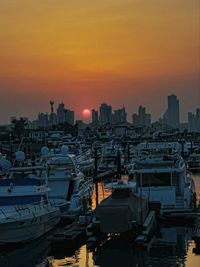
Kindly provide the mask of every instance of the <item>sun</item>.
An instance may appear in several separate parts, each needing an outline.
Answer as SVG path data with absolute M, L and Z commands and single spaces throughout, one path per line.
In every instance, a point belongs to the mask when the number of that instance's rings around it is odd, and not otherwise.
M 85 119 L 89 119 L 91 116 L 91 111 L 88 109 L 84 109 L 82 112 L 82 114 Z

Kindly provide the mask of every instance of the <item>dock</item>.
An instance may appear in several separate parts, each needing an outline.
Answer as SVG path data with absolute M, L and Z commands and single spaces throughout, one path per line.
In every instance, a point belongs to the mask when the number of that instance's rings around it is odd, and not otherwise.
M 84 215 L 86 216 L 80 216 L 79 219 L 78 219 L 74 221 L 70 224 L 63 227 L 58 228 L 54 233 L 47 238 L 50 241 L 54 244 L 60 244 L 65 243 L 65 244 L 69 243 L 71 247 L 72 246 L 75 245 L 80 242 L 85 240 L 86 238 L 86 229 L 87 225 L 91 222 L 92 216 L 90 215 L 91 216 Z
M 73 223 L 62 228 L 57 229 L 52 235 L 47 238 L 50 241 L 55 244 L 64 243 L 70 243 L 70 245 L 76 244 L 77 241 L 85 239 L 85 225 L 80 225 L 77 221 Z

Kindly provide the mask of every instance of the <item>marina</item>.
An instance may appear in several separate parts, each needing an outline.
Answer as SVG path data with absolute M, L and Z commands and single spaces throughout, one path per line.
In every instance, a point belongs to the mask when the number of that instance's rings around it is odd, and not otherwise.
M 0 267 L 187 267 L 200 267 L 200 46 L 199 31 L 200 11 L 200 0 L 104 0 L 98 1 L 84 0 L 24 0 L 16 1 L 0 0 L 0 121 Z
M 152 261 L 155 266 L 163 260 L 156 250 L 163 251 L 165 257 L 168 257 L 164 266 L 171 261 L 171 266 L 176 266 L 178 260 L 181 266 L 188 266 L 189 254 L 194 255 L 200 262 L 200 238 L 199 234 L 200 228 L 200 175 L 198 172 L 186 174 L 187 160 L 182 159 L 181 144 L 169 142 L 157 142 L 141 143 L 135 146 L 135 151 L 128 165 L 125 161 L 121 161 L 119 153 L 114 153 L 116 167 L 99 171 L 98 166 L 102 164 L 101 157 L 97 157 L 97 149 L 94 150 L 94 157 L 88 158 L 86 163 L 94 163 L 87 175 L 81 172 L 82 165 L 76 159 L 76 155 L 70 152 L 66 144 L 57 149 L 42 147 L 37 162 L 26 160 L 24 152 L 18 151 L 15 157 L 14 168 L 6 162 L 6 166 L 10 167 L 7 176 L 0 179 L 1 200 L 2 204 L 1 209 L 2 216 L 6 218 L 6 224 L 9 229 L 9 237 L 0 220 L 1 242 L 0 267 L 5 262 L 9 262 L 11 267 L 25 266 L 26 260 L 20 264 L 20 253 L 26 250 L 27 255 L 32 252 L 31 266 L 61 266 L 68 263 L 72 266 L 83 266 L 82 262 L 85 261 L 85 266 L 109 266 L 109 255 L 111 266 L 120 266 L 120 261 L 113 260 L 113 256 L 118 250 L 120 255 L 127 254 L 129 264 L 139 264 L 139 266 L 148 266 Z M 34 230 L 34 224 L 29 231 L 26 225 L 26 220 L 37 224 L 35 229 L 40 230 L 38 222 L 42 225 L 44 214 L 42 205 L 48 205 L 47 200 L 52 201 L 53 205 L 57 211 L 56 220 L 52 226 L 48 223 L 50 228 L 44 227 L 44 232 Z M 4 209 L 10 199 L 16 213 L 14 227 L 12 232 L 7 219 L 12 220 L 8 212 L 13 207 L 9 205 L 9 209 Z M 43 201 L 38 207 L 33 202 L 34 212 L 31 210 L 32 204 L 28 195 L 34 194 L 34 201 L 36 197 L 34 187 L 39 194 L 43 194 Z M 187 206 L 188 201 L 180 201 L 181 194 L 191 186 L 191 203 Z M 15 263 L 11 262 L 11 254 L 19 258 L 19 266 L 16 259 Z M 28 233 L 27 237 L 21 238 L 18 231 Z M 40 239 L 43 240 L 39 246 L 33 247 Z M 127 174 L 122 173 L 122 166 L 127 169 Z M 126 148 L 124 153 L 123 158 L 128 158 Z M 23 207 L 20 202 L 20 196 L 23 197 Z M 15 248 L 15 243 L 20 243 L 20 247 Z M 143 174 L 151 174 L 146 179 Z M 26 204 L 25 198 L 26 194 L 29 200 Z M 178 199 L 173 200 L 176 193 Z M 2 199 L 5 193 L 6 201 Z M 88 189 L 82 189 L 86 185 Z M 81 195 L 82 190 L 86 193 Z M 33 237 L 29 236 L 32 231 Z M 176 174 L 175 179 L 172 173 Z M 167 201 L 174 201 L 173 204 Z M 19 227 L 16 220 L 19 220 Z M 83 156 L 82 161 L 86 160 Z M 144 257 L 145 261 L 140 260 Z

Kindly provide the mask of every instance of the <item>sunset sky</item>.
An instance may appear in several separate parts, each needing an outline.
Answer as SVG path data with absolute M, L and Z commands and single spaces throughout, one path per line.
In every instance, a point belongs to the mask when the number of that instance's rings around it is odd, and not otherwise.
M 81 110 L 86 109 L 98 108 L 100 103 L 105 102 L 112 105 L 115 109 L 120 107 L 124 104 L 129 114 L 135 112 L 139 104 L 146 106 L 148 112 L 152 113 L 154 119 L 163 114 L 166 107 L 166 96 L 173 93 L 178 96 L 181 102 L 181 119 L 186 119 L 188 110 L 193 111 L 200 105 L 200 8 L 199 0 L 67 0 L 0 0 L 0 124 L 8 121 L 10 116 L 16 115 L 21 116 L 36 117 L 39 111 L 44 112 L 49 111 L 49 100 L 54 99 L 56 105 L 63 100 L 65 107 L 76 111 L 76 118 L 81 118 Z

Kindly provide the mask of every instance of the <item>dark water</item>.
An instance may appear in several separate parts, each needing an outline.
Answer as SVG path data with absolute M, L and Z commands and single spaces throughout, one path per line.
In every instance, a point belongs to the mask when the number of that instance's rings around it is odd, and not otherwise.
M 69 245 L 64 245 L 56 249 L 52 249 L 51 245 L 44 237 L 31 243 L 13 250 L 0 252 L 0 266 L 13 267 L 59 267 L 63 266 L 80 267 L 137 267 L 141 266 L 156 267 L 170 267 L 174 266 L 179 267 L 200 267 L 200 247 L 198 252 L 198 250 L 192 239 L 192 228 L 184 227 L 176 226 L 178 227 L 161 227 L 159 238 L 153 241 L 151 245 L 146 250 L 138 248 L 131 243 L 120 240 L 110 240 L 98 247 L 93 251 L 88 251 L 85 243 L 78 248 L 73 248 Z M 194 175 L 196 186 L 197 196 L 200 201 L 200 175 Z M 107 196 L 103 194 L 100 185 L 99 196 L 100 199 Z

